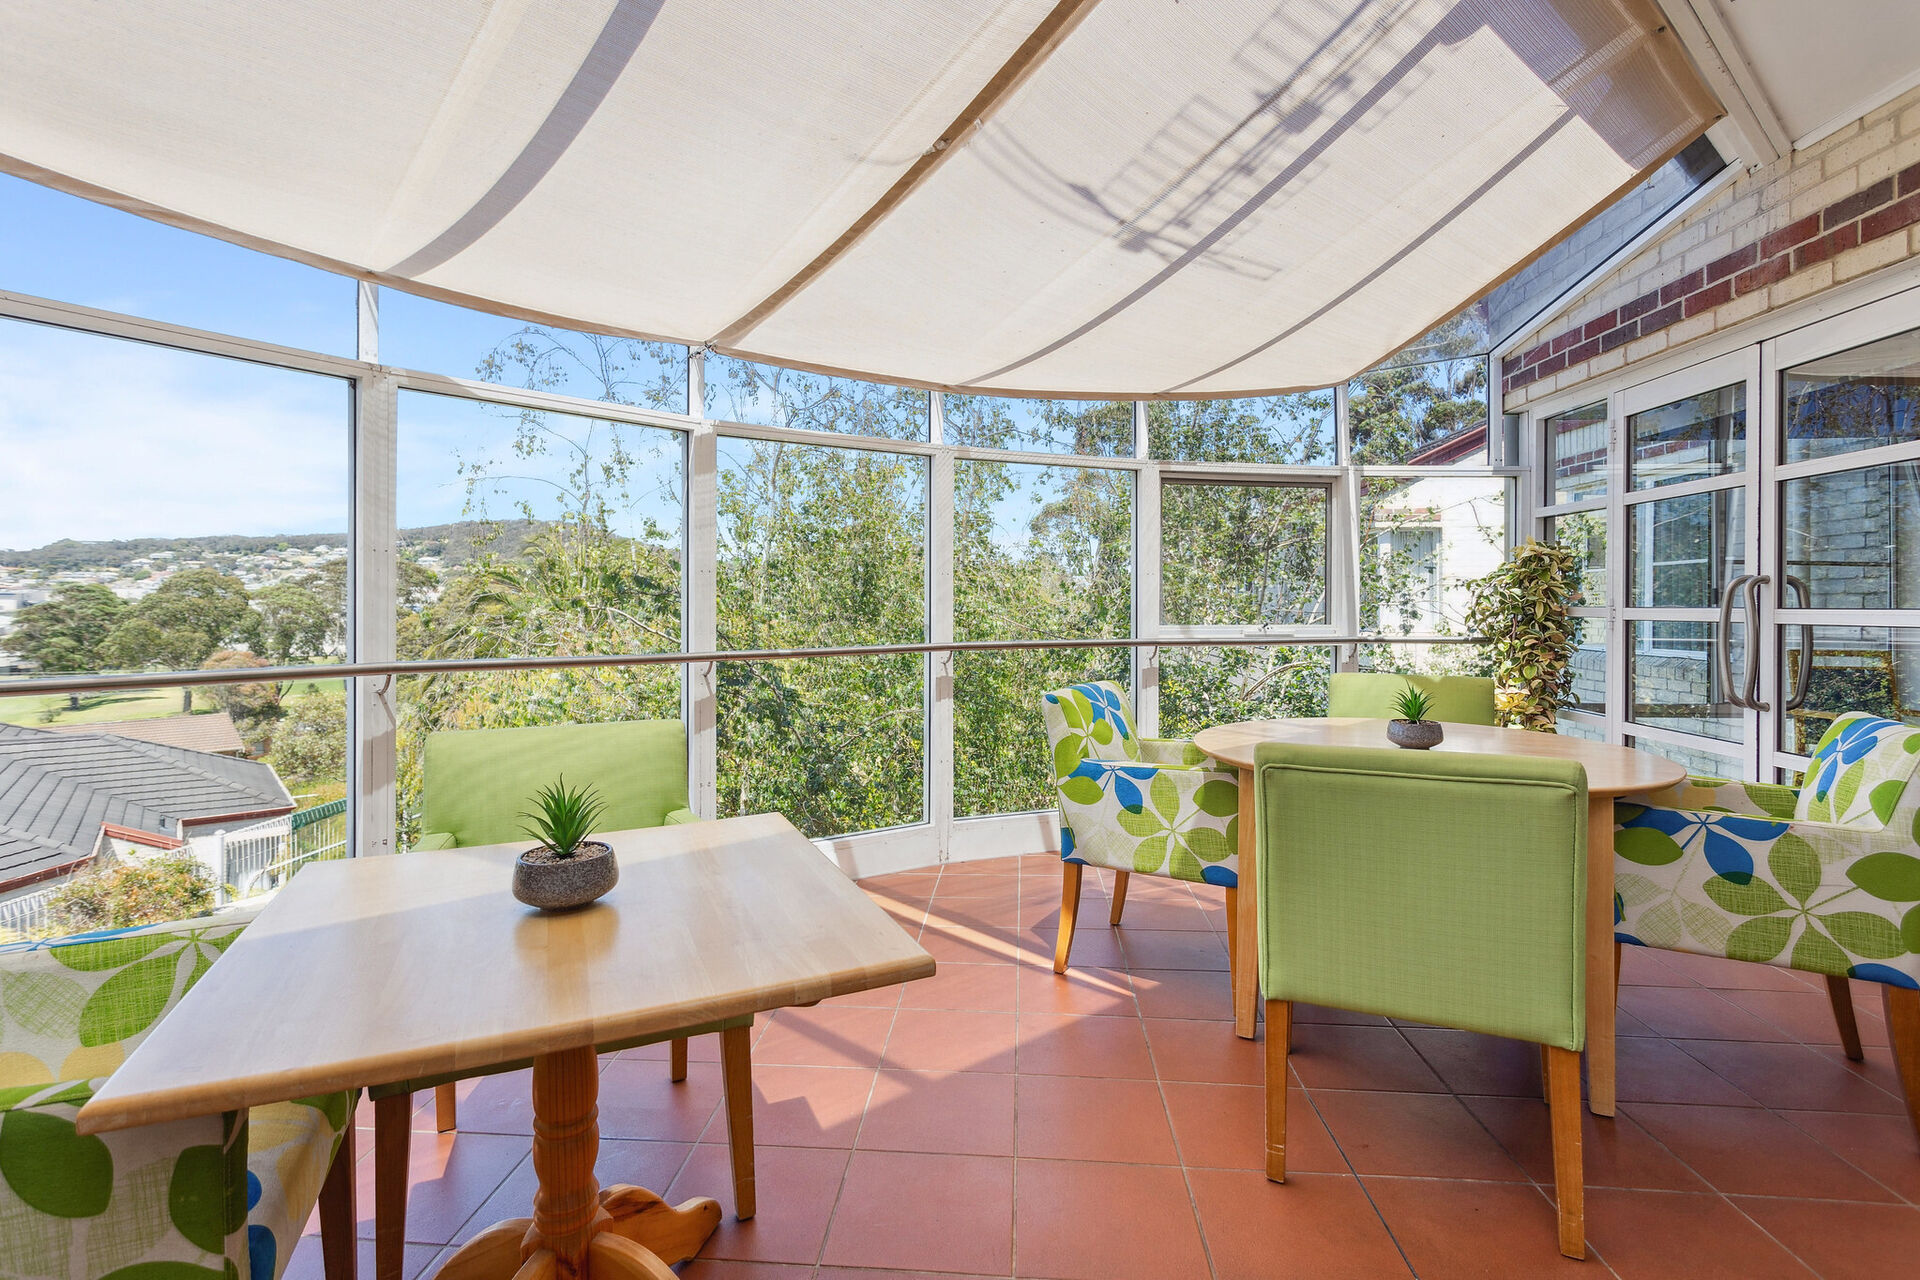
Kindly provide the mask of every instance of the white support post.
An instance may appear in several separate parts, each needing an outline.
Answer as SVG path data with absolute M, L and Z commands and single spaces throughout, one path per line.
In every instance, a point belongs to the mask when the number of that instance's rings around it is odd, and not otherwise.
M 1148 465 L 1134 472 L 1134 585 L 1132 611 L 1133 635 L 1145 640 L 1159 637 L 1162 609 L 1161 548 L 1161 469 Z M 1139 733 L 1151 737 L 1160 736 L 1160 650 L 1150 647 L 1132 651 L 1133 703 Z M 1135 455 L 1145 458 L 1150 445 L 1145 402 L 1135 402 Z
M 1357 467 L 1344 468 L 1329 494 L 1328 545 L 1328 590 L 1329 621 L 1337 634 L 1356 635 L 1360 630 L 1360 566 L 1359 541 L 1363 534 L 1359 524 L 1364 480 Z M 1359 670 L 1358 645 L 1336 645 L 1334 670 L 1349 672 Z
M 1350 465 L 1352 460 L 1348 388 L 1348 383 L 1340 383 L 1333 388 L 1336 437 L 1336 460 L 1339 465 Z
M 353 490 L 349 551 L 349 659 L 362 662 L 391 661 L 395 656 L 397 381 L 386 373 L 366 375 L 355 382 L 351 459 Z M 396 852 L 397 691 L 391 679 L 359 677 L 349 681 L 350 792 L 354 851 L 358 857 Z M 371 289 L 362 289 L 360 341 L 377 349 L 377 314 L 370 300 Z
M 954 698 L 956 656 L 951 651 L 926 655 L 925 677 L 927 690 L 925 724 L 926 816 L 933 829 L 939 859 L 944 862 L 950 855 L 955 801 Z M 953 560 L 955 547 L 955 456 L 944 450 L 929 459 L 927 609 L 927 633 L 929 643 L 948 643 L 954 640 Z
M 683 606 L 685 645 L 690 652 L 712 651 L 717 648 L 717 437 L 710 422 L 705 421 L 686 438 L 686 573 Z M 683 716 L 689 729 L 689 782 L 693 812 L 704 819 L 717 817 L 717 664 L 705 663 L 686 667 Z

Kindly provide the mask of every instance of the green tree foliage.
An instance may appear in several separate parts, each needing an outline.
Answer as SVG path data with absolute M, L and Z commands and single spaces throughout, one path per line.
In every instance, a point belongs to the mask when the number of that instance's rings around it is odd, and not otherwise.
M 280 664 L 320 657 L 328 651 L 329 635 L 337 629 L 336 616 L 321 597 L 298 581 L 281 581 L 265 587 L 255 595 L 254 602 L 261 616 L 260 629 L 264 654 Z
M 127 605 L 107 587 L 97 584 L 67 584 L 59 588 L 47 601 L 21 609 L 7 638 L 7 645 L 47 674 L 96 672 L 106 665 L 99 650 L 127 610 Z M 69 707 L 79 708 L 78 694 L 69 694 Z
M 1394 465 L 1408 463 L 1419 452 L 1460 431 L 1486 422 L 1487 361 L 1477 357 L 1422 365 L 1387 366 L 1362 375 L 1349 388 L 1348 410 L 1354 462 L 1366 465 Z
M 273 726 L 282 714 L 281 688 L 277 681 L 255 681 L 244 683 L 218 684 L 207 687 L 206 695 L 217 708 L 229 714 L 246 742 L 250 753 L 257 756 L 263 754 L 270 743 Z M 241 671 L 270 665 L 266 659 L 255 654 L 234 650 L 218 650 L 202 664 L 203 669 Z
M 49 936 L 55 936 L 106 928 L 123 928 L 195 917 L 213 910 L 216 887 L 209 872 L 186 849 L 153 855 L 138 861 L 113 862 L 72 877 L 51 895 L 48 905 Z
M 336 782 L 346 775 L 346 700 L 338 693 L 308 693 L 289 701 L 273 734 L 270 762 L 277 774 L 291 786 L 310 787 Z
M 184 670 L 199 667 L 217 648 L 258 648 L 261 616 L 255 612 L 245 584 L 237 577 L 202 567 L 174 573 L 156 590 L 133 605 L 100 644 L 100 656 L 110 665 L 126 669 L 153 668 Z M 191 711 L 191 688 L 183 688 L 183 711 Z

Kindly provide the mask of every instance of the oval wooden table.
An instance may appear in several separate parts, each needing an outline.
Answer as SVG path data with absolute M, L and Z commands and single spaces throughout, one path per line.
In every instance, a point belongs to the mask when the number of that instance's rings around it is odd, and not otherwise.
M 1618 798 L 1674 785 L 1687 776 L 1683 766 L 1639 750 L 1566 736 L 1505 728 L 1448 723 L 1438 751 L 1537 756 L 1578 761 L 1586 769 L 1588 781 L 1588 895 L 1586 956 L 1587 1060 L 1589 1108 L 1595 1115 L 1615 1114 L 1615 954 L 1612 913 L 1613 895 L 1613 803 Z M 1234 998 L 1236 1030 L 1242 1038 L 1253 1038 L 1258 997 L 1257 956 L 1257 905 L 1252 770 L 1254 751 L 1260 744 L 1279 741 L 1330 746 L 1388 747 L 1385 719 L 1301 718 L 1220 725 L 1200 731 L 1193 740 L 1200 751 L 1240 769 L 1239 882 Z

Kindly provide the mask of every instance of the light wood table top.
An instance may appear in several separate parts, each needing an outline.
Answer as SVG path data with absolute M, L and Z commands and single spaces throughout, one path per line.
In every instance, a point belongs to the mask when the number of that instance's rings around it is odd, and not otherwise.
M 1622 796 L 1675 785 L 1687 776 L 1683 765 L 1632 748 L 1589 741 L 1569 736 L 1508 728 L 1446 723 L 1444 741 L 1432 751 L 1521 755 L 1578 761 L 1587 769 L 1589 795 Z M 1392 748 L 1386 736 L 1387 720 L 1356 718 L 1296 718 L 1228 724 L 1202 730 L 1193 738 L 1197 747 L 1208 755 L 1243 769 L 1251 768 L 1256 746 L 1279 741 L 1331 746 Z
M 762 815 L 604 835 L 622 864 L 619 885 L 597 904 L 564 914 L 539 913 L 510 897 L 511 865 L 525 843 L 320 863 L 303 869 L 83 1108 L 76 1125 L 85 1134 L 235 1109 L 330 1091 L 470 1069 L 675 1029 L 930 976 L 934 960 L 782 816 Z

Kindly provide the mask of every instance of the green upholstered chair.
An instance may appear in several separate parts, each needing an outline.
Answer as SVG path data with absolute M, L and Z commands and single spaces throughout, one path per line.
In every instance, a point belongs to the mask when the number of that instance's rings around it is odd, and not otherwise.
M 1101 681 L 1045 692 L 1041 704 L 1050 746 L 1050 767 L 1060 812 L 1063 893 L 1054 964 L 1056 974 L 1066 970 L 1075 927 L 1083 866 L 1112 868 L 1114 877 L 1109 919 L 1112 927 L 1121 924 L 1129 875 L 1143 874 L 1223 887 L 1230 931 L 1237 919 L 1239 771 L 1211 760 L 1188 741 L 1141 738 L 1134 733 L 1127 697 L 1117 684 Z
M 1801 787 L 1691 777 L 1669 791 L 1615 804 L 1615 939 L 1620 943 L 1772 964 L 1824 977 L 1846 1056 L 1862 1059 L 1849 980 L 1880 983 L 1890 1042 L 1916 1136 L 1920 1134 L 1920 787 L 1914 780 L 1920 757 L 1920 729 L 1863 712 L 1839 715 L 1815 747 Z
M 1584 933 L 1587 784 L 1580 764 L 1541 758 L 1277 744 L 1255 751 L 1259 956 L 1266 1007 L 1267 1176 L 1284 1182 L 1288 1056 L 1294 1000 L 1513 1038 L 1541 1044 L 1554 1147 L 1561 1253 L 1584 1257 L 1579 1053 L 1584 1043 Z
M 1328 717 L 1393 718 L 1399 714 L 1393 702 L 1410 684 L 1434 699 L 1428 718 L 1443 722 L 1484 725 L 1496 725 L 1495 682 L 1490 678 L 1454 676 L 1434 677 L 1378 672 L 1339 672 L 1330 676 Z
M 352 1091 L 91 1136 L 77 1135 L 74 1118 L 131 1052 L 221 956 L 255 914 L 249 911 L 0 947 L 0 1254 L 0 1273 L 12 1280 L 100 1280 L 108 1276 L 203 1280 L 278 1280 L 317 1202 L 328 1280 L 353 1280 L 354 1252 Z M 235 1018 L 298 1017 L 290 1010 L 231 1010 Z
M 431 733 L 423 747 L 419 850 L 432 850 L 526 841 L 524 814 L 535 791 L 563 777 L 572 785 L 593 785 L 606 807 L 599 825 L 606 832 L 696 822 L 688 804 L 687 743 L 684 725 L 678 720 L 651 720 Z M 484 1071 L 392 1082 L 368 1090 L 375 1107 L 375 1212 L 377 1265 L 399 1269 L 403 1252 L 411 1099 L 416 1090 L 435 1089 L 437 1126 L 443 1133 L 456 1127 L 455 1081 L 516 1070 L 529 1062 L 498 1064 Z M 737 1216 L 745 1220 L 755 1213 L 750 1068 L 750 1016 L 597 1047 L 604 1053 L 670 1040 L 670 1078 L 677 1083 L 687 1078 L 687 1038 L 710 1033 L 720 1035 Z

